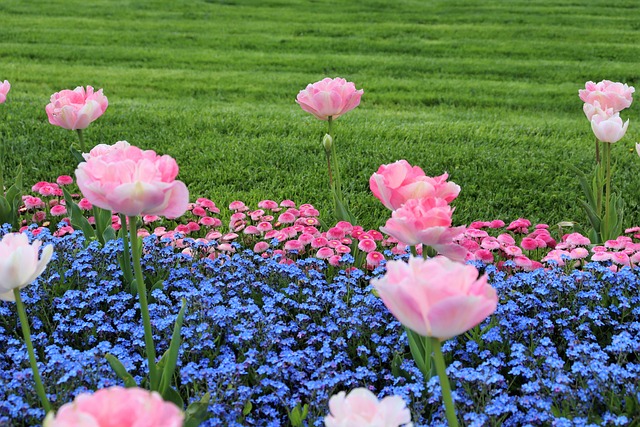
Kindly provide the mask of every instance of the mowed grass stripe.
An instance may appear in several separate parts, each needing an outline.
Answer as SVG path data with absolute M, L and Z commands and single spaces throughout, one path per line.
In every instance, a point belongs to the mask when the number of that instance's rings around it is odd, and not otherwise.
M 369 194 L 367 180 L 380 164 L 404 158 L 435 175 L 446 171 L 463 187 L 455 216 L 458 223 L 497 217 L 509 219 L 525 215 L 537 220 L 583 219 L 575 203 L 579 189 L 569 163 L 588 171 L 593 161 L 593 138 L 576 93 L 586 80 L 612 79 L 638 85 L 638 6 L 633 2 L 584 4 L 567 1 L 468 2 L 422 1 L 273 1 L 239 0 L 179 3 L 157 1 L 134 5 L 127 2 L 39 2 L 28 4 L 14 0 L 0 4 L 0 17 L 12 24 L 0 27 L 0 78 L 12 80 L 10 100 L 0 111 L 0 136 L 9 142 L 8 165 L 26 164 L 30 180 L 51 179 L 72 169 L 67 148 L 76 135 L 48 125 L 43 108 L 52 92 L 83 83 L 105 88 L 111 108 L 85 132 L 90 141 L 111 143 L 121 139 L 177 157 L 181 173 L 194 195 L 211 197 L 222 206 L 237 198 L 254 203 L 263 198 L 292 198 L 300 202 L 312 202 L 325 212 L 330 209 L 321 139 L 326 127 L 294 105 L 295 94 L 307 84 L 327 76 L 344 76 L 366 90 L 361 106 L 336 122 L 336 134 L 352 204 L 365 226 L 378 227 L 389 213 Z M 629 150 L 640 134 L 633 122 L 638 118 L 635 105 L 623 115 L 632 119 L 628 136 L 613 148 L 618 164 L 615 183 L 624 193 L 629 207 L 628 224 L 640 223 L 635 200 L 640 198 L 637 157 Z

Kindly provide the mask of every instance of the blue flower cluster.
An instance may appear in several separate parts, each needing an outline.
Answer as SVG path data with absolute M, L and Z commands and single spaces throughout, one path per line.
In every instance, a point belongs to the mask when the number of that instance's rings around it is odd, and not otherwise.
M 188 300 L 175 383 L 186 402 L 198 401 L 204 393 L 211 392 L 210 417 L 203 426 L 288 426 L 288 412 L 307 403 L 310 409 L 305 425 L 322 426 L 331 394 L 365 386 L 380 396 L 398 394 L 409 404 L 415 425 L 446 426 L 437 377 L 425 381 L 410 357 L 406 337 L 400 325 L 372 292 L 368 279 L 384 273 L 383 267 L 368 273 L 358 270 L 336 272 L 323 261 L 308 258 L 287 266 L 240 248 L 232 257 L 194 260 L 176 251 L 166 242 L 151 236 L 144 241 L 143 267 L 150 295 L 150 312 L 159 356 L 166 350 L 182 297 Z M 640 283 L 637 273 L 627 269 L 615 274 L 596 264 L 568 275 L 559 270 L 537 271 L 508 276 L 490 266 L 485 268 L 501 299 L 495 315 L 466 334 L 443 344 L 459 416 L 465 425 L 544 426 L 626 425 L 638 420 L 640 391 L 639 378 Z M 79 232 L 59 238 L 44 232 L 37 237 L 55 245 L 55 255 L 42 277 L 23 291 L 43 380 L 54 407 L 58 407 L 80 393 L 120 383 L 103 357 L 115 354 L 140 385 L 145 375 L 144 337 L 136 295 L 124 285 L 115 255 L 123 248 L 117 240 L 101 247 L 93 242 L 86 247 Z M 45 415 L 39 406 L 13 303 L 0 302 L 0 422 L 16 426 L 39 425 Z

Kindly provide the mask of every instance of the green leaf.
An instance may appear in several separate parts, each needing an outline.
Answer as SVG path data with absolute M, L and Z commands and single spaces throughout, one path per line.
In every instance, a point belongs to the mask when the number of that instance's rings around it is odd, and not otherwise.
M 194 402 L 190 404 L 187 408 L 185 412 L 185 419 L 183 427 L 198 427 L 204 420 L 208 418 L 208 409 L 210 398 L 210 393 L 206 393 L 199 402 Z
M 416 364 L 423 374 L 426 380 L 432 377 L 431 366 L 431 353 L 425 351 L 425 339 L 410 329 L 405 327 L 405 328 L 409 342 L 410 350 Z
M 82 155 L 79 151 L 72 147 L 70 147 L 70 151 L 75 160 L 79 163 L 78 164 L 86 161 Z
M 252 404 L 250 400 L 247 400 L 244 405 L 242 413 L 245 417 L 251 412 L 252 408 Z
M 171 383 L 177 362 L 178 354 L 181 343 L 181 338 L 180 334 L 186 307 L 186 301 L 183 297 L 181 308 L 174 326 L 173 333 L 170 343 L 169 348 L 165 354 L 167 356 L 166 363 L 162 372 L 159 391 L 162 396 L 165 397 L 165 393 Z
M 113 370 L 119 378 L 123 380 L 127 388 L 137 387 L 138 386 L 135 380 L 128 372 L 124 366 L 119 360 L 118 358 L 108 353 L 105 357 Z
M 168 387 L 163 396 L 162 396 L 165 401 L 172 402 L 182 410 L 184 407 L 184 402 L 179 393 L 172 387 Z
M 111 226 L 107 226 L 102 233 L 103 239 L 105 243 L 109 241 L 114 240 L 116 239 L 116 235 L 115 231 Z
M 578 202 L 582 205 L 583 209 L 587 215 L 588 219 L 592 226 L 595 230 L 599 231 L 601 226 L 601 220 L 598 216 L 594 210 L 589 204 L 582 200 L 578 200 Z
M 71 222 L 74 228 L 79 229 L 83 232 L 85 237 L 87 241 L 91 239 L 95 239 L 96 237 L 94 229 L 85 217 L 82 212 L 78 205 L 73 201 L 71 195 L 67 189 L 63 187 L 63 192 L 66 206 L 67 210 L 70 215 Z

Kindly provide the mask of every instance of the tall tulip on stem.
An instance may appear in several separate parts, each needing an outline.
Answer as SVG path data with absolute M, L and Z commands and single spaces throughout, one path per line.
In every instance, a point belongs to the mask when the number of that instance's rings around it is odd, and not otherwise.
M 178 172 L 178 166 L 175 160 L 168 156 L 159 156 L 151 150 L 145 151 L 130 145 L 123 140 L 114 145 L 96 147 L 94 155 L 87 156 L 86 162 L 80 163 L 76 171 L 77 184 L 85 197 L 95 206 L 128 216 L 134 272 L 143 324 L 151 390 L 164 392 L 168 386 L 166 382 L 171 380 L 175 363 L 169 370 L 165 369 L 161 384 L 161 373 L 157 370 L 155 348 L 147 300 L 147 292 L 141 267 L 141 245 L 137 233 L 137 218 L 142 215 L 155 215 L 175 218 L 183 214 L 187 209 L 189 193 L 184 183 L 175 179 Z M 177 341 L 172 340 L 170 347 L 177 354 L 178 331 Z M 181 324 L 184 306 L 175 325 Z M 169 361 L 166 366 L 172 366 Z
M 82 131 L 103 114 L 108 106 L 108 102 L 107 97 L 102 94 L 102 88 L 94 92 L 94 88 L 88 85 L 86 89 L 80 86 L 72 90 L 64 90 L 54 93 L 50 99 L 50 103 L 45 107 L 50 124 L 71 130 L 76 130 L 79 138 L 80 150 L 83 154 L 86 152 L 85 148 L 84 137 Z M 76 158 L 80 161 L 83 160 L 75 153 Z
M 401 261 L 390 261 L 387 265 L 387 273 L 381 278 L 373 279 L 371 283 L 390 312 L 408 329 L 430 341 L 437 373 L 440 381 L 446 416 L 449 426 L 459 426 L 457 419 L 444 359 L 441 349 L 441 342 L 454 336 L 461 334 L 479 324 L 497 309 L 497 295 L 495 289 L 488 284 L 486 275 L 479 277 L 476 267 L 455 262 L 443 257 L 438 257 L 427 260 L 411 257 L 408 263 Z
M 611 188 L 611 145 L 621 139 L 626 132 L 628 125 L 628 119 L 624 124 L 618 113 L 630 106 L 635 88 L 621 83 L 604 80 L 598 83 L 587 82 L 584 89 L 579 90 L 579 98 L 584 101 L 583 110 L 595 135 L 595 148 L 596 164 L 593 176 L 590 180 L 584 173 L 578 171 L 580 184 L 586 196 L 586 201 L 580 201 L 592 226 L 591 236 L 596 242 L 601 243 L 618 236 L 621 232 L 623 218 L 621 197 L 613 195 Z
M 0 196 L 4 196 L 4 142 L 0 140 Z M 0 104 L 4 103 L 11 86 L 7 80 L 4 80 L 4 82 L 0 83 Z
M 20 289 L 31 283 L 43 272 L 52 256 L 53 252 L 53 246 L 49 245 L 44 248 L 40 260 L 37 256 L 42 242 L 36 241 L 31 245 L 26 234 L 12 233 L 4 236 L 0 242 L 0 299 L 8 301 L 15 301 L 32 371 L 34 376 L 35 388 L 45 412 L 49 412 L 51 408 L 38 369 L 31 337 L 29 322 L 24 305 L 21 298 Z
M 311 113 L 317 118 L 328 122 L 327 132 L 323 139 L 323 145 L 327 159 L 330 188 L 334 199 L 334 206 L 337 219 L 355 223 L 355 216 L 348 210 L 341 186 L 341 178 L 332 127 L 333 121 L 359 105 L 363 90 L 356 90 L 355 84 L 340 78 L 331 79 L 326 78 L 318 82 L 309 85 L 297 95 L 296 101 L 304 111 Z

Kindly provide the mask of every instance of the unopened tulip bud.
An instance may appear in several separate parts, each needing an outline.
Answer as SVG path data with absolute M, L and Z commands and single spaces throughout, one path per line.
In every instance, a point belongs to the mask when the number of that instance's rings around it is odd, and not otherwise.
M 640 157 L 640 143 L 636 143 L 635 145 L 636 151 Z
M 333 142 L 333 139 L 330 134 L 325 134 L 325 135 L 322 141 L 323 146 L 328 153 L 329 151 L 330 153 Z

